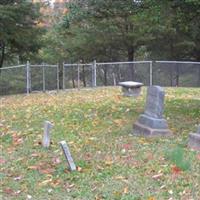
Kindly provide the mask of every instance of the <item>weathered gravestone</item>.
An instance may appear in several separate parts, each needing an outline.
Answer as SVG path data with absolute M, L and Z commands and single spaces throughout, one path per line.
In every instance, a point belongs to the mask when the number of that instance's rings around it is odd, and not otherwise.
M 76 166 L 71 155 L 69 148 L 66 142 L 65 141 L 61 141 L 60 144 L 62 148 L 64 154 L 69 166 L 70 171 L 75 171 L 76 170 Z
M 50 136 L 51 136 L 50 132 L 53 127 L 52 123 L 48 121 L 45 121 L 44 124 L 44 130 L 42 142 L 42 146 L 45 147 L 49 147 L 50 145 Z
M 189 142 L 188 146 L 193 149 L 200 151 L 200 123 L 197 130 L 197 133 L 190 133 L 189 136 Z
M 148 136 L 152 136 L 163 135 L 163 136 L 167 135 L 171 135 L 172 132 L 168 129 L 168 125 L 166 120 L 163 118 L 164 104 L 164 99 L 165 93 L 163 89 L 159 86 L 150 86 L 147 91 L 147 95 L 145 111 L 144 114 L 141 114 L 138 120 L 133 126 L 133 134 L 138 135 Z

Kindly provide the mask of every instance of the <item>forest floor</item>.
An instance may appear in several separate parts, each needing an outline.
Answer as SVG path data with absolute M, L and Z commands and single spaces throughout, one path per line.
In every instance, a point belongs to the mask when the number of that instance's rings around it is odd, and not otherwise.
M 145 138 L 132 136 L 132 125 L 144 110 L 146 91 L 144 87 L 141 95 L 138 99 L 122 97 L 120 87 L 109 87 L 92 90 L 80 90 L 55 94 L 40 94 L 5 96 L 0 99 L 1 118 L 0 125 L 1 138 L 0 147 L 0 163 L 1 167 L 0 176 L 1 199 L 65 200 L 71 199 L 88 200 L 118 199 L 129 200 L 163 200 L 167 199 L 174 200 L 199 200 L 200 194 L 200 154 L 187 147 L 189 132 L 195 132 L 200 121 L 200 88 L 165 88 L 166 94 L 164 116 L 167 120 L 170 128 L 173 132 L 173 136 L 169 138 Z M 59 145 L 60 140 L 66 140 L 68 144 L 77 167 L 77 171 L 69 172 L 62 150 Z M 41 142 L 43 131 L 43 124 L 46 119 L 54 124 L 51 137 L 52 143 L 50 148 L 46 149 L 41 146 Z

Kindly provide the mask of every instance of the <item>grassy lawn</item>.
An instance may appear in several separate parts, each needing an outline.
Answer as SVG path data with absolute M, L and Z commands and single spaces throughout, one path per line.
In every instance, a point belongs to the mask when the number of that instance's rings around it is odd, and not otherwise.
M 164 114 L 174 135 L 170 138 L 139 138 L 131 135 L 133 123 L 143 111 L 145 102 L 146 89 L 144 89 L 142 95 L 136 99 L 121 96 L 120 88 L 115 88 L 99 88 L 95 90 L 84 90 L 55 94 L 32 94 L 28 96 L 22 95 L 10 96 L 1 98 L 1 119 L 0 126 L 1 138 L 0 147 L 1 153 L 0 157 L 1 169 L 0 173 L 1 185 L 1 199 L 9 199 L 60 200 L 64 199 L 97 200 L 105 199 L 142 200 L 163 200 L 167 199 L 176 200 L 200 200 L 200 154 L 187 148 L 188 133 L 196 130 L 197 126 L 200 122 L 200 88 L 166 88 L 165 110 Z M 74 159 L 78 167 L 78 171 L 71 173 L 67 170 L 66 162 L 59 144 L 60 140 L 66 140 L 69 146 Z M 42 148 L 41 143 L 44 120 L 50 120 L 54 125 L 52 132 L 52 146 L 48 149 Z

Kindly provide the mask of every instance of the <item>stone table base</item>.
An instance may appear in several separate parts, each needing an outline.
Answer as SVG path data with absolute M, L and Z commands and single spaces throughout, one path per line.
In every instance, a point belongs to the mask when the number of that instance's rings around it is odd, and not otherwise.
M 139 96 L 141 92 L 141 88 L 143 85 L 143 83 L 130 81 L 125 81 L 127 82 L 119 82 L 119 85 L 122 86 L 122 91 L 124 96 L 133 97 L 137 97 Z

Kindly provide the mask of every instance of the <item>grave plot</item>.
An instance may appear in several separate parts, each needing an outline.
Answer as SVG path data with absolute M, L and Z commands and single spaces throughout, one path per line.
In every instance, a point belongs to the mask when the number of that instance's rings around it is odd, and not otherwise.
M 164 110 L 162 109 L 163 101 L 161 101 L 158 108 L 155 112 L 154 108 L 145 107 L 146 103 L 147 88 L 143 86 L 143 93 L 136 99 L 122 97 L 120 87 L 114 88 L 98 88 L 94 90 L 84 90 L 55 94 L 32 94 L 28 96 L 22 95 L 2 97 L 0 107 L 1 112 L 0 119 L 0 129 L 1 137 L 0 148 L 1 152 L 0 157 L 0 186 L 2 199 L 39 199 L 78 199 L 148 199 L 198 199 L 200 195 L 199 184 L 200 176 L 199 172 L 200 166 L 200 157 L 198 152 L 188 148 L 188 134 L 195 131 L 199 122 L 200 88 L 165 88 Z M 142 113 L 153 118 L 167 120 L 168 127 L 173 133 L 173 137 L 133 137 L 133 125 Z M 73 172 L 68 169 L 69 166 L 59 142 L 63 140 L 67 143 L 76 168 Z M 47 149 L 42 144 L 44 133 L 44 127 L 43 122 L 47 120 L 54 125 L 50 132 L 50 145 Z M 158 101 L 157 95 L 163 92 L 156 89 L 156 93 L 152 92 Z M 156 100 L 151 104 L 158 104 Z

